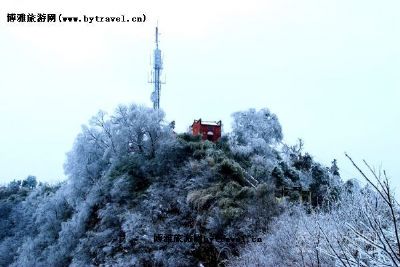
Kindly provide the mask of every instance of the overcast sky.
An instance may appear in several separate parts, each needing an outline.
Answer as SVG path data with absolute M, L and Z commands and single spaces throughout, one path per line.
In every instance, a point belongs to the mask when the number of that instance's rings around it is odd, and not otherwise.
M 42 181 L 55 182 L 66 178 L 63 172 L 65 153 L 71 149 L 74 139 L 83 125 L 100 109 L 110 112 L 120 103 L 136 103 L 150 106 L 151 85 L 147 83 L 150 70 L 150 57 L 154 44 L 154 28 L 158 20 L 167 83 L 162 87 L 161 106 L 166 112 L 168 120 L 175 120 L 179 132 L 185 131 L 194 119 L 223 120 L 225 133 L 230 130 L 231 113 L 239 110 L 267 107 L 277 115 L 283 127 L 285 142 L 294 145 L 298 137 L 305 141 L 305 149 L 317 160 L 328 166 L 336 157 L 344 180 L 357 174 L 344 155 L 345 151 L 358 161 L 365 159 L 372 165 L 386 169 L 396 187 L 400 188 L 399 150 L 400 112 L 400 2 L 396 0 L 369 1 L 363 0 L 344 0 L 322 1 L 318 0 L 232 1 L 61 1 L 1 0 L 0 12 L 0 183 L 35 175 Z M 23 13 L 61 13 L 68 16 L 116 16 L 124 13 L 127 17 L 146 14 L 146 23 L 98 24 L 31 24 L 5 23 L 8 12 Z

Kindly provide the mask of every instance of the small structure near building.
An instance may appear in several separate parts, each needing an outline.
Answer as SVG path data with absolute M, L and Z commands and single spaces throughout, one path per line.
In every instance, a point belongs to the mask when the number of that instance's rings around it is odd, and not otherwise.
M 214 142 L 218 141 L 221 137 L 222 126 L 222 122 L 220 121 L 216 122 L 208 121 L 203 121 L 200 119 L 198 120 L 194 120 L 194 121 L 191 127 L 193 136 L 194 135 L 201 135 L 202 140 L 208 140 Z

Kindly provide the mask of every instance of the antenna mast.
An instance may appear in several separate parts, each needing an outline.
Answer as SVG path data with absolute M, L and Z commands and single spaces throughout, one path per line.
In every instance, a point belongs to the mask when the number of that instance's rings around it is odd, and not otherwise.
M 151 73 L 151 78 L 150 83 L 154 84 L 154 88 L 151 97 L 151 99 L 153 103 L 153 108 L 157 111 L 160 107 L 160 98 L 161 84 L 165 84 L 166 83 L 161 81 L 161 73 L 163 68 L 163 64 L 161 54 L 161 50 L 159 49 L 158 30 L 158 26 L 157 24 L 155 34 L 155 38 L 156 48 L 154 49 L 153 56 L 153 67 Z

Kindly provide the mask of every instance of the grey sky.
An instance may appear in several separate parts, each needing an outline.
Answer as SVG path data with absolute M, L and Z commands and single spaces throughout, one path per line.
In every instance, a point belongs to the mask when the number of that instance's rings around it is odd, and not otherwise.
M 355 172 L 343 155 L 345 151 L 358 160 L 365 159 L 375 166 L 383 166 L 391 176 L 396 187 L 400 188 L 399 148 L 400 88 L 400 20 L 398 15 L 400 1 L 361 1 L 357 0 L 315 1 L 308 0 L 292 1 L 204 1 L 192 2 L 186 1 L 140 2 L 64 1 L 63 9 L 51 1 L 16 1 L 6 0 L 0 14 L 0 184 L 34 174 L 41 180 L 53 182 L 65 178 L 62 167 L 65 157 L 82 125 L 100 109 L 111 112 L 120 103 L 136 102 L 150 106 L 151 85 L 147 83 L 151 51 L 154 45 L 154 27 L 158 18 L 161 34 L 161 40 L 167 84 L 162 88 L 161 104 L 169 120 L 176 120 L 177 131 L 185 131 L 194 119 L 223 120 L 225 132 L 230 130 L 230 114 L 238 110 L 267 107 L 277 115 L 283 127 L 286 142 L 293 145 L 300 136 L 305 142 L 305 149 L 324 164 L 329 165 L 334 158 L 338 159 L 343 179 L 354 176 Z M 4 17 L 7 12 L 34 12 L 62 13 L 73 16 L 85 14 L 111 16 L 122 14 L 129 16 L 145 13 L 149 20 L 143 24 L 119 24 L 35 25 L 7 24 Z

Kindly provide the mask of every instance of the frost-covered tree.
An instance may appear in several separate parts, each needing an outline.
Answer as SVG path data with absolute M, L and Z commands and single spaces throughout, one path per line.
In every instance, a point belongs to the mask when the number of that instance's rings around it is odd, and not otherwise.
M 265 236 L 265 243 L 251 245 L 243 250 L 240 257 L 231 259 L 230 266 L 363 266 L 367 267 L 374 266 L 400 266 L 399 223 L 400 207 L 393 194 L 385 174 L 381 176 L 366 163 L 367 168 L 373 177 L 368 176 L 356 165 L 362 176 L 368 181 L 369 185 L 361 189 L 354 180 L 342 185 L 340 198 L 331 204 L 328 209 L 316 209 L 308 210 L 298 206 L 287 209 L 273 224 L 271 232 Z
M 272 222 L 271 232 L 263 237 L 263 243 L 253 243 L 243 249 L 240 257 L 232 258 L 228 266 L 263 266 L 267 267 L 302 266 L 334 266 L 332 260 L 321 253 L 320 248 L 324 239 L 317 226 L 318 217 L 314 214 L 307 214 L 303 207 L 297 206 L 288 206 L 283 214 Z
M 0 256 L 0 265 L 25 266 L 66 266 L 70 264 L 85 265 L 104 263 L 115 257 L 115 253 L 121 249 L 123 231 L 121 227 L 124 223 L 126 209 L 120 206 L 132 205 L 139 193 L 149 186 L 150 177 L 161 174 L 166 174 L 180 164 L 172 152 L 179 153 L 179 148 L 170 126 L 164 120 L 164 112 L 135 105 L 120 106 L 113 115 L 109 116 L 104 112 L 100 112 L 90 120 L 89 125 L 82 127 L 82 132 L 77 136 L 72 150 L 68 153 L 65 171 L 69 178 L 67 182 L 55 187 L 37 186 L 35 177 L 29 177 L 23 181 L 13 181 L 3 196 L 18 196 L 19 202 L 10 203 L 8 197 L 3 206 L 0 201 L 0 212 L 7 217 L 0 219 L 0 227 L 7 229 L 0 240 L 0 253 L 8 257 Z M 0 189 L 1 197 L 4 193 Z
M 113 170 L 124 162 L 135 160 L 138 165 L 145 165 L 158 156 L 163 144 L 168 144 L 173 147 L 173 133 L 170 127 L 164 120 L 164 113 L 161 111 L 155 111 L 149 108 L 135 105 L 128 106 L 119 106 L 114 115 L 109 116 L 104 112 L 100 111 L 97 115 L 90 120 L 89 126 L 82 126 L 82 132 L 76 139 L 72 151 L 68 153 L 67 161 L 65 165 L 65 172 L 69 177 L 69 182 L 72 189 L 72 193 L 78 193 L 74 198 L 78 197 L 83 197 L 85 192 L 110 170 Z
M 334 236 L 329 236 L 320 225 L 321 231 L 325 234 L 328 245 L 327 251 L 333 258 L 343 266 L 400 266 L 400 236 L 399 229 L 400 205 L 396 200 L 385 171 L 381 172 L 374 169 L 365 161 L 364 162 L 368 173 L 364 171 L 346 154 L 346 155 L 360 174 L 368 183 L 364 189 L 357 191 L 353 185 L 352 191 L 347 191 L 350 201 L 343 201 L 339 202 L 346 204 L 341 206 L 332 213 L 332 217 L 336 218 L 337 224 L 335 229 L 337 234 Z
M 23 180 L 21 185 L 22 187 L 26 187 L 30 189 L 32 189 L 36 187 L 37 185 L 37 180 L 35 176 L 30 175 L 24 180 Z
M 281 126 L 276 115 L 265 108 L 258 111 L 254 109 L 250 109 L 246 111 L 234 113 L 232 116 L 234 120 L 232 127 L 232 143 L 244 152 L 252 153 L 250 152 L 266 152 L 270 146 L 281 141 L 283 137 Z
M 270 174 L 276 162 L 278 153 L 275 149 L 276 145 L 281 142 L 283 136 L 281 126 L 276 115 L 265 108 L 260 110 L 250 109 L 246 111 L 237 112 L 232 115 L 233 119 L 232 132 L 230 135 L 230 148 L 235 157 L 246 169 L 250 174 L 260 181 L 267 181 Z
M 336 176 L 340 176 L 338 164 L 337 166 L 337 161 L 335 158 L 332 162 L 332 164 L 330 170 L 331 173 Z

